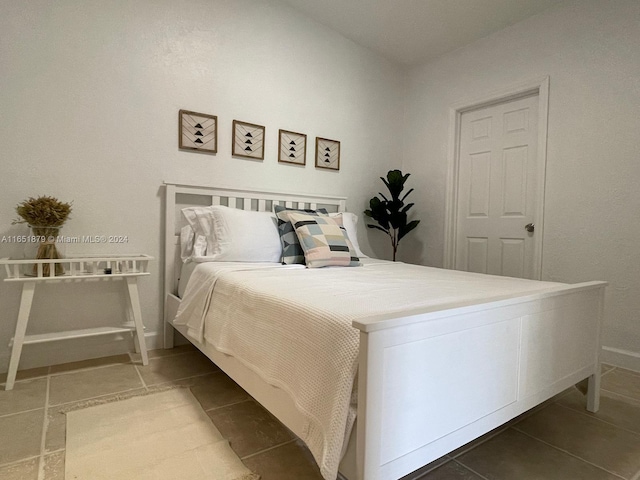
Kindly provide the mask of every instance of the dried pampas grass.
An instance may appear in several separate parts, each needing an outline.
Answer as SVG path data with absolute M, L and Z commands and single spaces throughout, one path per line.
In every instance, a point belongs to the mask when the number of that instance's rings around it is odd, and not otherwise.
M 49 196 L 42 196 L 35 198 L 31 197 L 16 206 L 16 212 L 21 218 L 13 221 L 12 224 L 23 223 L 27 223 L 32 226 L 47 227 L 61 227 L 68 218 L 72 209 L 69 203 L 60 202 L 57 198 Z
M 16 211 L 20 218 L 14 220 L 11 224 L 28 223 L 32 230 L 32 234 L 38 238 L 39 244 L 36 255 L 36 259 L 57 259 L 61 258 L 55 243 L 59 228 L 66 222 L 72 209 L 70 203 L 60 202 L 57 198 L 49 196 L 42 196 L 35 198 L 31 197 L 16 206 Z M 65 271 L 61 263 L 55 263 L 55 276 L 63 275 Z M 43 264 L 43 276 L 49 276 L 50 270 L 50 264 Z M 37 265 L 33 265 L 33 274 L 37 276 Z

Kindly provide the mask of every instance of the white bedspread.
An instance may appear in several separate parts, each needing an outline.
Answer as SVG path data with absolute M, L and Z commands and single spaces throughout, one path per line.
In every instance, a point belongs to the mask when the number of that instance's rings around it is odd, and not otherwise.
M 401 312 L 408 309 L 445 306 L 454 302 L 483 302 L 514 294 L 534 293 L 556 287 L 560 284 L 478 274 L 366 259 L 363 266 L 308 269 L 298 266 L 279 266 L 272 264 L 204 264 L 196 268 L 189 282 L 175 323 L 188 325 L 189 334 L 200 340 L 204 338 L 222 352 L 235 356 L 269 383 L 287 390 L 309 423 L 303 439 L 313 454 L 325 479 L 335 480 L 345 440 L 349 434 L 355 419 L 355 398 L 354 385 L 357 369 L 359 333 L 352 325 L 352 321 L 380 314 Z

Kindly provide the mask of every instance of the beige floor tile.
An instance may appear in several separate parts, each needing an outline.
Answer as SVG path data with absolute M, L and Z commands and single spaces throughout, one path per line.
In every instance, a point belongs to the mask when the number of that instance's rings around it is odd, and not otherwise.
M 640 401 L 635 401 L 627 397 L 620 396 L 606 391 L 602 391 L 599 411 L 596 413 L 587 412 L 586 407 L 586 397 L 576 391 L 558 400 L 558 404 L 571 408 L 581 413 L 586 414 L 634 432 L 640 434 Z
M 471 441 L 455 450 L 451 451 L 448 455 L 449 458 L 454 458 L 474 448 L 484 442 L 497 435 L 501 432 L 508 428 L 507 426 L 501 426 Z M 513 420 L 512 423 L 516 423 Z
M 224 373 L 220 371 L 209 375 L 198 377 L 194 377 L 194 382 L 190 385 L 190 389 L 205 410 L 222 407 L 252 399 L 247 393 Z
M 192 352 L 179 355 L 164 357 L 152 358 L 147 366 L 137 365 L 142 377 L 147 385 L 152 385 L 204 374 L 220 370 L 209 359 L 199 352 Z
M 51 370 L 50 373 L 53 374 L 98 367 L 110 365 L 131 363 L 131 357 L 127 354 L 119 355 L 73 362 L 50 366 Z
M 510 427 L 517 424 L 526 418 L 534 414 L 559 399 L 568 394 L 572 391 L 576 390 L 575 387 L 571 387 L 566 390 L 546 401 L 534 407 L 500 426 L 453 451 L 448 454 L 448 457 L 455 458 L 465 452 L 468 451 L 495 436 Z
M 30 369 L 22 370 L 18 371 L 16 377 L 17 381 L 36 378 L 45 377 L 48 373 L 50 367 L 42 367 Z M 0 373 L 0 384 L 6 383 L 7 373 Z
M 170 349 L 155 349 L 148 352 L 150 358 L 156 358 L 175 355 L 185 353 L 194 352 L 198 350 L 191 344 L 176 346 Z
M 456 458 L 457 461 L 480 475 L 489 479 L 504 480 L 619 480 L 619 478 L 548 445 L 510 428 L 474 449 Z
M 482 477 L 479 476 L 454 460 L 452 460 L 438 467 L 425 475 L 420 477 L 419 480 L 482 480 Z
M 44 417 L 44 409 L 43 409 L 0 417 L 0 435 L 4 441 L 0 441 L 0 464 L 15 462 L 39 455 Z
M 54 408 L 48 410 L 48 422 L 45 440 L 45 452 L 53 452 L 65 448 L 66 444 L 66 417 L 64 413 L 61 413 Z
M 44 457 L 44 480 L 65 480 L 65 452 L 63 451 L 51 454 Z
M 38 480 L 39 458 L 33 458 L 28 460 L 0 467 L 0 479 L 5 480 Z
M 49 401 L 50 405 L 56 405 L 139 388 L 143 386 L 133 364 L 127 365 L 116 365 L 51 376 L 50 382 L 50 394 Z
M 323 480 L 319 470 L 309 451 L 298 440 L 247 458 L 243 462 L 251 471 L 260 475 L 262 480 Z
M 0 416 L 8 414 L 40 408 L 45 408 L 47 382 L 46 378 L 16 382 L 13 389 L 9 391 L 0 390 Z
M 640 470 L 640 436 L 563 406 L 554 404 L 529 417 L 516 425 L 516 429 L 568 452 L 595 465 L 627 478 L 631 477 Z
M 602 389 L 630 397 L 640 401 L 640 374 L 627 370 L 617 368 L 602 377 L 601 386 Z
M 293 436 L 286 428 L 255 401 L 252 400 L 209 411 L 207 413 L 221 433 L 224 438 L 228 439 L 232 448 L 239 457 L 250 455 L 291 440 Z
M 451 460 L 451 456 L 446 455 L 432 462 L 427 465 L 401 478 L 400 480 L 408 480 L 421 479 L 428 473 L 432 471 Z
M 174 347 L 170 349 L 165 349 L 163 348 L 151 350 L 148 351 L 148 358 L 157 358 L 178 355 L 185 353 L 191 353 L 199 350 L 191 344 L 188 345 L 182 345 Z M 134 363 L 141 363 L 141 354 L 132 352 L 128 354 Z

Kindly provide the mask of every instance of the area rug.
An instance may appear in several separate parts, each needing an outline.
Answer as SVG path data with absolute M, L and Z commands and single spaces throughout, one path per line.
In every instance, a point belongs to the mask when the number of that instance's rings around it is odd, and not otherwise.
M 136 396 L 118 401 L 67 412 L 67 426 L 65 472 L 66 480 L 219 480 L 258 480 L 259 476 L 252 473 L 243 465 L 189 390 L 184 387 L 146 395 Z

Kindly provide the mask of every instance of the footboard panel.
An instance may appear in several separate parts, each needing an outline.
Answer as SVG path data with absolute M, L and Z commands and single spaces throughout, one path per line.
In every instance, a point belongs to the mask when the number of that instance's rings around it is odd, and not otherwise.
M 553 308 L 522 317 L 522 337 L 520 343 L 522 351 L 521 360 L 521 375 L 519 392 L 519 398 L 525 398 L 539 393 L 546 388 L 593 363 L 595 354 L 599 348 L 600 306 L 600 298 L 596 295 L 589 295 L 584 292 L 577 292 L 552 299 Z
M 502 299 L 480 305 L 472 305 L 396 318 L 377 318 L 353 324 L 361 330 L 358 412 L 358 454 L 359 478 L 368 480 L 397 479 L 409 473 L 497 427 L 586 377 L 599 375 L 598 361 L 599 335 L 605 283 L 591 282 L 526 297 Z

